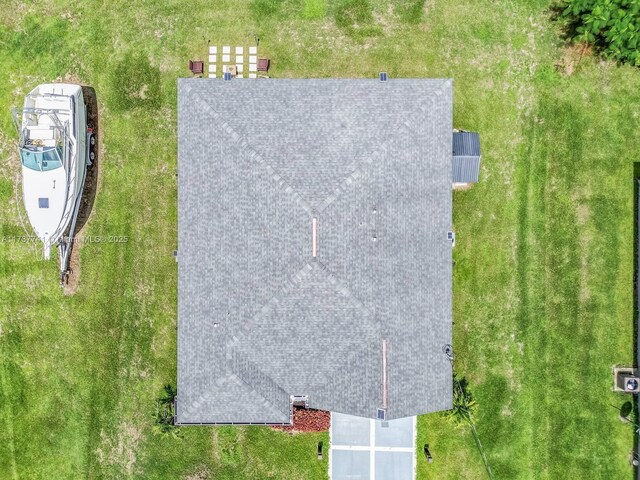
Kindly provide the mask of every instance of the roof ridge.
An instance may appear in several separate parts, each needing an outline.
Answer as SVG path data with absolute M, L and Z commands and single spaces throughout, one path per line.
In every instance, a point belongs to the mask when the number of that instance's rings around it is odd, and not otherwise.
M 330 284 L 335 287 L 338 292 L 345 297 L 353 300 L 353 301 L 357 306 L 359 311 L 363 312 L 363 316 L 367 318 L 371 316 L 371 313 L 361 300 L 352 293 L 346 282 L 338 277 L 331 271 L 327 265 L 317 258 L 315 263 L 317 263 L 321 271 L 325 273 Z
M 235 348 L 231 350 L 231 369 L 233 373 L 229 376 L 235 377 L 242 381 L 253 391 L 260 395 L 266 404 L 286 415 L 289 415 L 290 402 L 289 397 L 291 395 L 269 376 L 262 371 L 257 365 L 239 352 Z M 287 406 L 283 411 L 282 405 Z
M 366 378 L 359 377 L 360 381 L 365 385 L 365 391 L 367 388 L 376 392 L 373 396 L 369 395 L 365 395 L 371 409 L 368 414 L 372 417 L 375 415 L 375 408 L 382 405 L 382 391 L 383 393 L 382 375 L 379 376 L 379 383 L 370 377 L 379 365 L 380 374 L 382 371 L 382 343 L 380 343 L 380 362 L 372 364 L 362 360 L 370 359 L 371 355 L 374 350 L 374 345 L 367 343 L 357 343 L 358 348 L 353 348 L 335 370 L 337 372 L 355 372 L 353 365 L 365 366 Z M 337 396 L 341 397 L 344 391 L 350 389 L 352 385 L 349 375 L 338 375 L 334 374 L 328 374 L 323 377 L 325 384 L 330 385 L 338 386 L 338 388 L 330 388 L 326 391 L 332 392 L 331 396 Z M 347 397 L 353 404 L 353 408 L 363 407 L 358 396 L 362 391 L 356 391 L 351 388 L 351 392 Z
M 318 269 L 325 274 L 328 281 L 336 290 L 340 294 L 345 298 L 349 298 L 361 313 L 364 318 L 371 318 L 372 316 L 370 311 L 361 300 L 352 293 L 346 282 L 337 277 L 323 262 L 316 258 L 314 261 L 306 263 L 299 271 L 291 275 L 285 285 L 248 321 L 243 323 L 241 327 L 237 330 L 238 336 L 235 336 L 226 344 L 228 351 L 233 350 L 240 341 L 239 336 L 243 336 L 247 334 L 259 319 L 268 314 L 275 306 L 280 301 L 280 297 L 298 286 L 305 278 L 309 276 L 314 269 Z M 379 328 L 379 322 L 375 322 Z
M 263 372 L 248 358 L 241 360 L 238 356 L 242 354 L 236 348 L 257 322 L 271 311 L 280 301 L 281 296 L 285 295 L 299 285 L 315 271 L 322 273 L 322 282 L 328 284 L 340 295 L 348 299 L 359 313 L 359 317 L 369 324 L 376 330 L 381 331 L 381 326 L 372 313 L 361 300 L 353 294 L 346 283 L 335 275 L 326 265 L 316 258 L 290 277 L 286 285 L 252 318 L 241 326 L 234 337 L 226 344 L 227 350 L 227 358 L 232 364 L 231 371 L 266 399 L 273 396 L 274 392 L 263 393 L 263 389 L 253 383 L 249 378 L 256 373 L 261 376 L 257 383 L 261 381 L 272 382 L 272 386 L 266 388 L 277 388 L 287 392 L 269 376 Z M 342 364 L 350 364 L 355 356 L 360 356 L 372 347 L 367 344 L 353 350 Z M 330 383 L 335 371 L 323 377 L 325 383 Z M 244 369 L 240 362 L 246 362 Z M 252 367 L 256 371 L 251 371 Z
M 307 263 L 295 273 L 289 276 L 288 280 L 278 292 L 272 296 L 270 300 L 250 319 L 242 324 L 237 331 L 238 335 L 243 336 L 247 334 L 258 320 L 268 314 L 275 306 L 279 302 L 282 295 L 287 293 L 300 284 L 304 278 L 310 274 L 313 268 L 310 263 Z M 226 344 L 228 351 L 233 350 L 238 343 L 240 339 L 236 336 L 235 336 Z
M 395 136 L 390 136 L 385 141 L 380 144 L 369 156 L 365 157 L 351 173 L 335 188 L 334 193 L 330 195 L 322 202 L 318 208 L 318 212 L 324 211 L 347 191 L 350 186 L 361 185 L 365 179 L 370 178 L 371 174 L 371 169 L 374 165 L 376 161 L 383 158 L 389 154 L 388 149 L 391 142 L 395 140 Z M 412 133 L 415 132 L 408 126 L 404 120 L 396 123 L 400 128 L 404 127 Z
M 252 146 L 245 136 L 237 132 L 221 113 L 211 106 L 204 96 L 199 95 L 205 108 L 209 114 L 222 128 L 232 138 L 235 143 L 239 144 L 241 153 L 246 153 L 250 160 L 264 168 L 273 182 L 277 184 L 278 189 L 283 191 L 292 197 L 295 202 L 308 213 L 312 215 L 314 209 L 278 172 L 272 165 L 268 163 L 264 157 Z M 190 94 L 194 91 L 189 88 L 188 93 Z

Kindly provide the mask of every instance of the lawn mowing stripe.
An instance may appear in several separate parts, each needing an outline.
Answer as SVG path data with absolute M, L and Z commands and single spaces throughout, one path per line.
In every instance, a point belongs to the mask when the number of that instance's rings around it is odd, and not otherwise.
M 89 478 L 99 477 L 104 467 L 97 463 L 96 452 L 102 441 L 101 432 L 112 430 L 114 426 L 113 415 L 117 412 L 118 404 L 125 393 L 120 376 L 122 369 L 131 364 L 132 355 L 138 339 L 148 332 L 136 328 L 136 323 L 140 317 L 139 304 L 131 297 L 133 276 L 122 273 L 131 271 L 137 251 L 133 245 L 114 244 L 94 245 L 94 251 L 103 258 L 104 264 L 111 267 L 98 272 L 85 270 L 84 275 L 98 276 L 93 277 L 95 288 L 107 293 L 96 298 L 88 296 L 84 307 L 85 315 L 92 318 L 92 322 L 87 325 L 86 335 L 100 340 L 90 345 L 86 356 L 95 359 L 92 365 L 93 375 L 102 380 L 91 387 L 91 394 L 88 439 L 86 446 L 86 461 L 87 474 Z M 121 230 L 118 235 L 132 236 L 131 224 L 113 215 L 109 215 L 110 221 L 119 226 Z M 127 204 L 120 212 L 131 211 L 135 206 L 130 196 L 119 196 L 120 205 Z M 107 196 L 117 196 L 116 191 Z M 92 229 L 100 227 L 92 225 Z M 114 304 L 113 299 L 119 299 Z
M 0 367 L 0 377 L 2 389 L 2 398 L 4 423 L 5 427 L 3 429 L 6 433 L 1 437 L 4 437 L 9 455 L 9 461 L 11 474 L 11 478 L 15 480 L 19 479 L 18 475 L 15 454 L 14 426 L 13 423 L 13 411 L 11 402 L 8 393 L 10 390 L 5 367 L 6 358 L 5 357 L 4 348 L 2 348 L 2 361 Z

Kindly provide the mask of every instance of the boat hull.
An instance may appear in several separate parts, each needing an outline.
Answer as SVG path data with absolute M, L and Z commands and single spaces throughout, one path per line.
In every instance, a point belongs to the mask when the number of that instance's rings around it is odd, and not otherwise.
M 43 253 L 45 258 L 49 259 L 51 247 L 61 241 L 64 235 L 69 235 L 68 229 L 74 217 L 78 199 L 82 194 L 88 160 L 87 155 L 87 114 L 81 87 L 77 85 L 67 84 L 44 84 L 38 86 L 25 97 L 22 121 L 21 145 L 26 144 L 25 149 L 47 150 L 47 148 L 57 148 L 60 153 L 61 166 L 49 170 L 44 166 L 47 162 L 42 161 L 36 165 L 23 161 L 22 171 L 23 189 L 23 200 L 29 221 L 36 235 L 43 243 Z

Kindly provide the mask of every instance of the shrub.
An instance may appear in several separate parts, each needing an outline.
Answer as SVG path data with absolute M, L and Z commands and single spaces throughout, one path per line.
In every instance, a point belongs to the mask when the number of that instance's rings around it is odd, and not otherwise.
M 563 0 L 559 7 L 562 9 L 561 16 L 567 23 L 569 37 L 574 41 L 590 43 L 600 50 L 606 57 L 625 63 L 640 66 L 640 2 L 636 0 Z
M 476 403 L 471 393 L 468 388 L 468 383 L 465 378 L 459 379 L 454 373 L 453 382 L 453 408 L 444 413 L 456 423 L 461 423 L 465 421 L 471 423 L 473 422 L 472 418 L 476 408 Z
M 166 385 L 164 388 L 164 395 L 155 402 L 155 408 L 153 416 L 154 420 L 153 432 L 156 434 L 169 435 L 175 437 L 179 437 L 179 432 L 174 423 L 175 412 L 174 409 L 174 403 L 176 395 L 175 389 L 170 385 Z
M 494 480 L 494 477 L 476 428 L 473 418 L 477 407 L 477 405 L 468 387 L 468 383 L 465 378 L 459 379 L 454 372 L 453 379 L 453 405 L 451 410 L 444 412 L 457 425 L 465 424 L 469 425 L 478 450 L 482 458 L 489 479 Z

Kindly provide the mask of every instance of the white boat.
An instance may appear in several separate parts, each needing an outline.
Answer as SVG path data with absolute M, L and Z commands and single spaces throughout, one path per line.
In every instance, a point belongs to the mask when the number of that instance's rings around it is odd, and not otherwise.
M 25 98 L 23 110 L 14 110 L 14 118 L 20 134 L 19 149 L 22 166 L 22 185 L 24 205 L 31 225 L 37 237 L 42 241 L 44 258 L 49 259 L 52 245 L 58 245 L 60 259 L 61 283 L 68 272 L 68 263 L 71 244 L 88 166 L 92 164 L 94 139 L 92 129 L 87 126 L 87 110 L 80 85 L 68 84 L 43 84 L 32 90 Z

